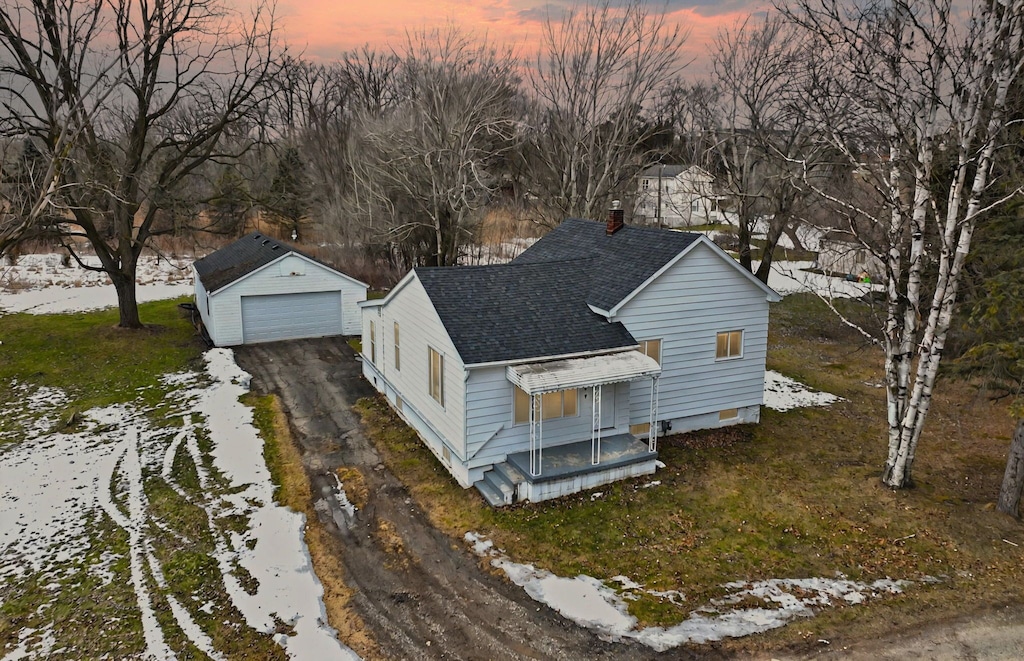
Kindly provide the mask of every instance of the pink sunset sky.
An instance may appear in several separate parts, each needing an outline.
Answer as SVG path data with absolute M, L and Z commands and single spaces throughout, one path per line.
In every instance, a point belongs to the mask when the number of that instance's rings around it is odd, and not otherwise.
M 571 3 L 560 0 L 494 0 L 483 2 L 436 0 L 278 0 L 278 11 L 285 39 L 293 51 L 302 52 L 307 58 L 330 60 L 349 50 L 368 44 L 374 47 L 392 46 L 400 48 L 407 31 L 441 26 L 450 22 L 491 40 L 513 45 L 522 58 L 535 55 L 545 16 L 549 11 L 554 18 Z M 690 0 L 672 0 L 668 3 L 648 2 L 651 11 L 668 10 L 668 20 L 690 30 L 690 37 L 685 47 L 687 56 L 697 60 L 691 70 L 698 74 L 705 67 L 707 46 L 721 27 L 730 27 L 752 11 L 763 11 L 766 3 L 756 0 L 731 0 L 694 2 Z

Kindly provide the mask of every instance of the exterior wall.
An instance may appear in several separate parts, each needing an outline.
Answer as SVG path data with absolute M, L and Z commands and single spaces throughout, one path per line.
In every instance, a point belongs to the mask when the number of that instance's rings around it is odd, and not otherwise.
M 466 433 L 469 467 L 474 469 L 502 462 L 508 454 L 529 450 L 529 424 L 513 425 L 513 385 L 507 380 L 505 366 L 470 369 L 466 387 Z M 591 438 L 592 428 L 592 408 L 591 389 L 578 390 L 578 416 L 547 420 L 542 423 L 542 442 L 544 447 L 552 447 Z M 630 384 L 622 383 L 603 387 L 603 392 L 614 389 L 614 431 L 608 429 L 607 434 L 628 432 Z M 649 388 L 649 380 L 639 382 Z
M 366 300 L 366 287 L 316 263 L 294 254 L 289 255 L 214 293 L 209 295 L 209 314 L 203 318 L 212 339 L 217 346 L 229 346 L 243 344 L 241 309 L 241 296 L 281 294 L 305 292 L 338 291 L 342 298 L 342 323 L 341 334 L 352 335 L 359 333 L 360 326 L 358 302 Z M 197 303 L 199 281 L 197 277 Z
M 209 305 L 209 298 L 204 286 L 193 268 L 193 276 L 195 296 L 195 305 L 199 311 L 202 322 L 210 335 L 212 340 L 216 343 L 216 338 L 213 337 L 214 330 L 210 322 Z
M 660 178 L 662 212 L 660 219 L 663 225 L 669 227 L 681 227 L 725 221 L 725 216 L 720 210 L 713 191 L 713 177 L 697 172 L 687 170 L 675 177 Z M 637 192 L 635 216 L 651 223 L 658 218 L 657 209 L 659 197 L 659 176 L 641 177 Z M 697 210 L 693 209 L 693 202 L 697 202 Z
M 380 392 L 386 397 L 388 401 L 402 419 L 417 432 L 426 445 L 443 465 L 448 469 L 462 487 L 469 488 L 476 481 L 481 479 L 481 475 L 471 478 L 469 469 L 450 451 L 446 458 L 444 449 L 447 445 L 442 437 L 417 409 L 403 399 L 400 410 L 397 401 L 400 395 L 387 381 L 373 364 L 364 358 L 363 362 L 363 376 Z
M 371 383 L 376 376 L 378 390 L 384 391 L 383 383 L 403 399 L 403 409 L 412 410 L 406 418 L 429 444 L 433 438 L 439 456 L 443 454 L 440 446 L 446 446 L 451 454 L 451 466 L 463 462 L 466 455 L 464 432 L 465 426 L 465 368 L 421 284 L 413 275 L 386 304 L 361 307 L 362 325 L 362 360 L 373 365 L 363 369 Z M 428 347 L 432 347 L 444 356 L 444 407 L 430 396 L 428 383 L 429 378 Z M 395 370 L 394 324 L 397 320 L 400 328 L 400 368 Z M 376 360 L 371 362 L 370 321 L 376 326 Z
M 753 284 L 706 245 L 697 245 L 693 250 L 656 279 L 619 310 L 616 316 L 638 340 L 662 339 L 662 376 L 659 383 L 659 419 L 672 421 L 672 432 L 734 424 L 736 420 L 718 422 L 718 411 L 760 406 L 763 396 L 769 308 L 765 292 Z M 743 330 L 743 355 L 739 358 L 716 360 L 716 336 L 719 331 Z M 631 388 L 630 424 L 643 424 L 649 420 L 649 388 L 638 382 Z M 747 412 L 743 421 L 751 421 L 751 413 Z

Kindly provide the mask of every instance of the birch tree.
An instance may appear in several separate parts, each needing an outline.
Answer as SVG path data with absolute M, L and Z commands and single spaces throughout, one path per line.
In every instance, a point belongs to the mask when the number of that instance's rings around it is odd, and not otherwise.
M 4 223 L 1 250 L 24 238 L 43 224 L 62 237 L 64 247 L 82 268 L 106 272 L 117 292 L 121 327 L 141 327 L 135 292 L 135 276 L 137 261 L 153 235 L 161 231 L 155 224 L 162 211 L 174 202 L 174 191 L 208 161 L 225 155 L 221 138 L 263 101 L 275 48 L 272 6 L 258 4 L 252 17 L 244 17 L 214 0 L 163 0 L 155 3 L 129 0 L 5 0 L 0 3 L 0 129 L 7 135 L 33 141 L 51 164 L 35 210 L 13 223 Z M 83 262 L 74 240 L 83 238 L 97 254 L 99 267 Z
M 780 9 L 815 38 L 819 86 L 807 99 L 821 120 L 821 132 L 873 189 L 881 212 L 832 197 L 831 201 L 845 213 L 855 236 L 860 228 L 883 228 L 887 310 L 880 342 L 884 351 L 889 446 L 882 481 L 893 489 L 911 486 L 913 463 L 930 406 L 943 351 L 956 306 L 965 261 L 971 252 L 974 232 L 993 207 L 1019 191 L 991 200 L 993 162 L 1004 138 L 1008 91 L 1024 67 L 1024 0 L 991 0 L 975 5 L 968 16 L 959 15 L 950 0 L 841 2 L 837 0 L 802 0 Z M 939 177 L 937 153 L 951 156 L 951 172 Z
M 656 100 L 661 88 L 676 76 L 684 64 L 681 51 L 687 35 L 680 27 L 668 23 L 663 13 L 649 11 L 643 3 L 633 0 L 621 6 L 606 0 L 595 6 L 585 5 L 565 11 L 560 20 L 548 15 L 543 27 L 541 48 L 528 75 L 531 90 L 538 101 L 528 153 L 530 190 L 555 216 L 547 221 L 555 223 L 568 216 L 591 218 L 603 213 L 612 197 L 634 188 L 637 173 L 655 161 L 655 152 L 645 146 L 658 128 L 645 122 L 642 111 Z

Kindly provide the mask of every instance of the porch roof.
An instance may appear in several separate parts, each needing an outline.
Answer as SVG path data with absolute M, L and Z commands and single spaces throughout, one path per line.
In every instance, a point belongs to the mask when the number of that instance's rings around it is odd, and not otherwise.
M 567 389 L 590 387 L 599 385 L 633 380 L 660 375 L 661 369 L 658 362 L 635 349 L 623 352 L 563 360 L 513 365 L 506 368 L 507 379 L 529 395 Z

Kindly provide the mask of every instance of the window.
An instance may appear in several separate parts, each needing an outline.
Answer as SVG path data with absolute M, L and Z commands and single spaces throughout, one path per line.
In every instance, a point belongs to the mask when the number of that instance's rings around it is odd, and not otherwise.
M 694 199 L 691 203 L 691 212 L 694 213 L 698 213 L 700 209 L 700 205 L 699 200 Z
M 725 359 L 742 357 L 742 330 L 722 332 L 717 334 L 717 340 L 716 359 Z
M 646 191 L 649 187 L 650 181 L 649 179 L 646 179 L 642 180 L 642 189 Z
M 541 395 L 541 419 L 545 420 L 564 417 L 572 417 L 578 415 L 578 392 L 576 388 L 567 390 L 550 392 Z M 524 391 L 514 385 L 514 424 L 524 424 L 529 422 L 529 414 L 531 402 L 531 397 Z
M 723 410 L 719 412 L 719 421 L 735 420 L 739 415 L 738 409 L 734 408 L 733 409 Z
M 443 407 L 444 405 L 444 356 L 432 348 L 428 347 L 429 375 L 429 394 L 434 399 Z
M 396 371 L 400 371 L 400 330 L 398 322 L 394 322 L 394 366 Z
M 661 339 L 651 339 L 649 340 L 643 340 L 639 342 L 638 350 L 642 353 L 655 360 L 660 366 L 661 362 Z
M 371 320 L 369 323 L 370 355 L 371 363 L 376 364 L 376 352 L 375 329 L 375 323 Z

